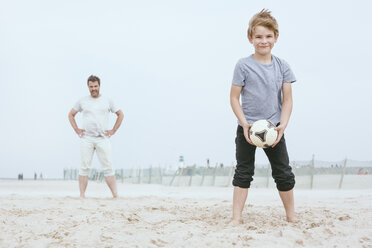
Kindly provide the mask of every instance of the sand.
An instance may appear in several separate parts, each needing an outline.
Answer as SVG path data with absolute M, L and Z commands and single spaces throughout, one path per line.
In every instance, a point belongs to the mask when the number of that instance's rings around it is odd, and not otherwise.
M 372 247 L 372 190 L 295 190 L 296 211 L 299 221 L 295 223 L 286 223 L 285 214 L 276 190 L 272 189 L 251 189 L 243 215 L 244 224 L 234 227 L 227 225 L 231 217 L 232 199 L 232 187 L 171 187 L 159 185 L 151 185 L 119 184 L 119 198 L 115 200 L 111 198 L 106 185 L 102 183 L 89 182 L 86 199 L 79 199 L 77 181 L 0 181 L 0 247 Z

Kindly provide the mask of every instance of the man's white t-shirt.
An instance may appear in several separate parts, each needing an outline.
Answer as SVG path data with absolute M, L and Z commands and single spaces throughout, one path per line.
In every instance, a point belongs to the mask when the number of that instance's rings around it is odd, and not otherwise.
M 119 110 L 114 104 L 112 100 L 102 95 L 97 98 L 93 98 L 93 97 L 89 95 L 80 99 L 73 107 L 76 111 L 82 113 L 83 123 L 83 128 L 85 131 L 85 135 L 94 137 L 105 136 L 105 130 L 108 130 L 109 115 L 111 111 L 113 114 Z

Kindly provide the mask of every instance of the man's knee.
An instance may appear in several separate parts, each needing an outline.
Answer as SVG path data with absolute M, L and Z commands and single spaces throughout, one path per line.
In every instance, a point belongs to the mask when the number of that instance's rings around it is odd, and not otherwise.
M 112 168 L 105 168 L 104 171 L 104 176 L 106 177 L 110 176 L 114 176 L 115 174 Z
M 89 176 L 90 168 L 80 168 L 79 173 L 80 176 Z

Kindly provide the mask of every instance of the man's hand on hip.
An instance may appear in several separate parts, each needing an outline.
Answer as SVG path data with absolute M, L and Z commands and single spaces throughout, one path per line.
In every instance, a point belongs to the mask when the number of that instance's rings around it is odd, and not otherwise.
M 109 137 L 110 137 L 115 134 L 115 131 L 113 130 L 106 130 L 105 133 L 106 136 Z
M 85 131 L 86 130 L 82 129 L 77 128 L 75 131 L 78 135 L 80 138 L 84 136 L 85 135 Z

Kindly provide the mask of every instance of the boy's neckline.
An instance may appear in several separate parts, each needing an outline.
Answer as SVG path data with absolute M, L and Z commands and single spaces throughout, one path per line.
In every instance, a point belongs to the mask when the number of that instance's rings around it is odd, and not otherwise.
M 259 61 L 253 56 L 256 54 L 252 54 L 251 57 L 255 62 L 259 64 L 264 66 L 268 66 L 272 65 L 273 61 L 273 56 L 271 53 L 270 57 L 271 55 L 271 59 L 270 63 L 264 63 L 260 61 Z

